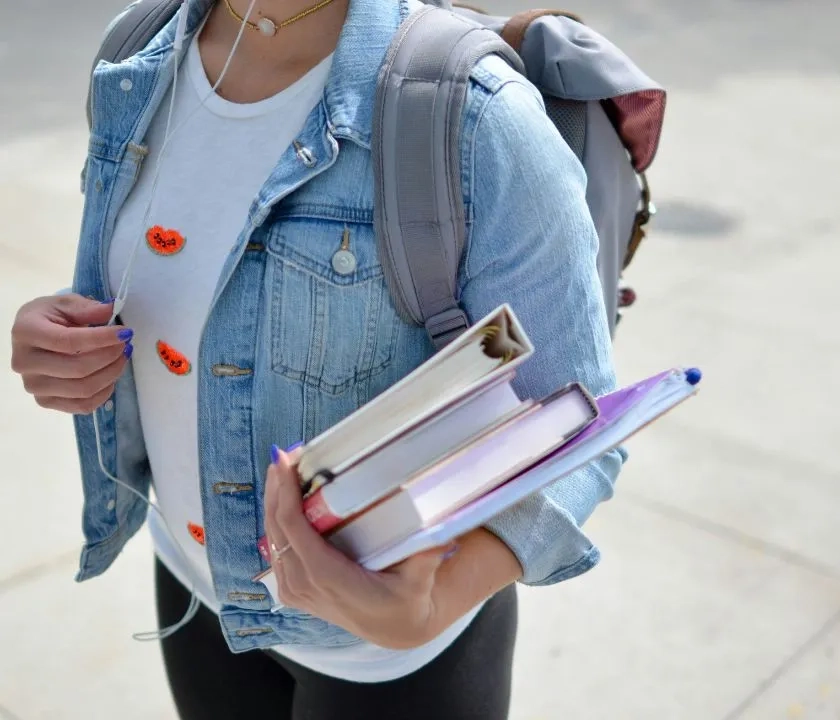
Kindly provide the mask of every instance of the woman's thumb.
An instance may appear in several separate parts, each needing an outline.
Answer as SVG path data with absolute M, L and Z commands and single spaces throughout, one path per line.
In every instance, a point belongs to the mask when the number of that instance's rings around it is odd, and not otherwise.
M 68 322 L 68 324 L 79 326 L 95 326 L 108 324 L 113 312 L 113 300 L 101 302 L 75 294 L 71 295 L 61 296 L 58 308 L 60 312 Z

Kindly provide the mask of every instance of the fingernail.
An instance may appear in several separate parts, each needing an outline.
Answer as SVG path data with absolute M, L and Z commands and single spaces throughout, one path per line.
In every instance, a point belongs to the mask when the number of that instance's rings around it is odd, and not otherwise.
M 117 334 L 118 339 L 123 342 L 129 342 L 133 338 L 134 334 L 133 330 L 127 328 L 119 331 Z
M 280 463 L 280 451 L 279 447 L 274 443 L 271 447 L 271 457 L 272 463 L 276 465 Z
M 110 298 L 99 302 L 101 303 L 99 304 L 109 305 L 113 304 L 116 300 L 116 298 Z
M 128 359 L 130 359 L 133 353 L 133 345 L 129 342 L 127 342 L 124 348 L 123 352 L 124 356 Z
M 304 444 L 302 443 L 304 442 L 300 441 L 292 445 L 285 450 L 286 453 L 290 453 Z
M 459 545 L 455 544 L 448 550 L 443 553 L 441 557 L 444 562 L 449 559 L 455 555 L 459 549 Z

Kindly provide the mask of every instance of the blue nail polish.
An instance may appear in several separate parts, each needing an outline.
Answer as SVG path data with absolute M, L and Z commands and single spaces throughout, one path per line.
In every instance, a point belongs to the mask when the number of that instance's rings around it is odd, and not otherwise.
M 110 298 L 99 302 L 101 303 L 99 304 L 110 305 L 116 302 L 116 298 Z
M 129 342 L 127 342 L 124 348 L 123 353 L 126 358 L 126 359 L 130 359 L 133 353 L 133 345 Z
M 280 451 L 279 447 L 274 443 L 271 447 L 271 459 L 273 464 L 277 465 L 280 461 Z
M 702 378 L 702 372 L 697 368 L 690 368 L 685 371 L 686 380 L 690 385 L 694 386 L 698 384 Z
M 127 328 L 121 330 L 117 333 L 117 337 L 120 341 L 125 342 L 129 342 L 133 338 L 134 334 L 133 330 Z
M 289 453 L 302 446 L 304 442 L 300 441 L 292 445 L 285 450 L 286 453 Z

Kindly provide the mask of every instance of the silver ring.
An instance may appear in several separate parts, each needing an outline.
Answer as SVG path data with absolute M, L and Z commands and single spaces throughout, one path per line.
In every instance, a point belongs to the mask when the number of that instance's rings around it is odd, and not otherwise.
M 271 553 L 272 561 L 276 562 L 280 560 L 282 555 L 287 552 L 291 549 L 291 544 L 289 543 L 278 549 L 274 543 L 271 543 L 270 548 Z

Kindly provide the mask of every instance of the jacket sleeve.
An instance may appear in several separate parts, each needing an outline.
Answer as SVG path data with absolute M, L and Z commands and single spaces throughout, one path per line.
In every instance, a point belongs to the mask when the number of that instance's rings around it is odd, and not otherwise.
M 596 396 L 615 388 L 612 348 L 596 264 L 598 240 L 585 198 L 586 178 L 581 165 L 544 112 L 542 101 L 534 87 L 518 78 L 501 83 L 484 104 L 470 134 L 464 121 L 470 149 L 464 169 L 471 207 L 467 248 L 461 270 L 461 302 L 471 321 L 479 319 L 505 301 L 511 305 L 535 345 L 535 355 L 520 368 L 515 386 L 520 397 L 538 398 L 571 381 L 580 381 Z M 626 455 L 620 448 L 562 479 L 493 519 L 485 526 L 509 546 L 524 568 L 523 584 L 548 585 L 579 575 L 597 564 L 600 554 L 580 528 L 599 503 L 611 497 L 613 486 Z

